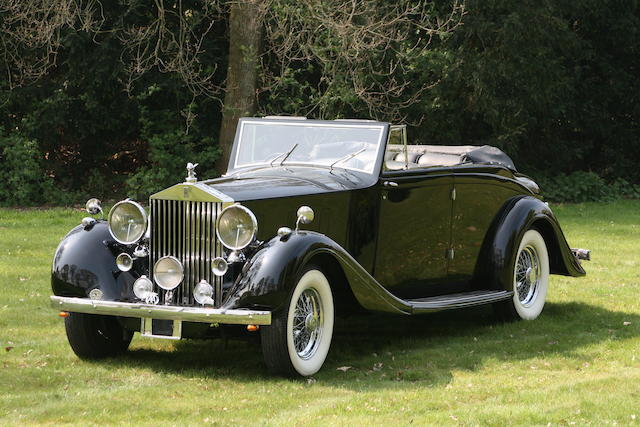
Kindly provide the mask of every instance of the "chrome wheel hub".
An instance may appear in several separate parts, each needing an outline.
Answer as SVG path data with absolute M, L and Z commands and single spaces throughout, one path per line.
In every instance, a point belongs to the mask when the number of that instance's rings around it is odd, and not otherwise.
M 523 306 L 530 306 L 535 300 L 537 295 L 541 268 L 539 257 L 537 252 L 533 246 L 527 245 L 521 251 L 516 262 L 515 286 L 517 295 L 520 302 Z
M 299 357 L 303 359 L 309 359 L 314 355 L 319 346 L 323 330 L 323 316 L 318 292 L 314 289 L 306 289 L 299 297 L 294 310 L 293 327 L 292 332 L 295 349 Z
M 306 318 L 305 321 L 305 328 L 310 331 L 315 331 L 318 325 L 318 318 L 313 314 L 315 313 L 309 313 Z
M 530 267 L 526 269 L 526 280 L 530 283 L 535 283 L 537 280 L 537 272 L 534 268 Z

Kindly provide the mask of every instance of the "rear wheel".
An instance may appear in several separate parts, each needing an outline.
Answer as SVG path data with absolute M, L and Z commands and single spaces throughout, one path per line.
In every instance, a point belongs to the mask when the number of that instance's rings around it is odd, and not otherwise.
M 532 229 L 525 233 L 520 242 L 512 275 L 512 279 L 514 295 L 512 299 L 496 304 L 497 313 L 506 320 L 515 320 L 519 319 L 532 320 L 538 317 L 542 311 L 545 303 L 549 279 L 549 265 L 548 252 L 544 239 L 538 231 Z
M 331 342 L 334 322 L 334 306 L 331 288 L 327 279 L 323 272 L 315 267 L 309 267 L 303 271 L 289 299 L 285 309 L 278 313 L 274 313 L 272 324 L 261 329 L 261 336 L 263 356 L 268 369 L 273 373 L 289 376 L 309 376 L 315 374 L 322 366 L 328 353 Z
M 69 313 L 69 316 L 65 320 L 65 327 L 68 340 L 71 347 L 76 355 L 83 359 L 93 359 L 114 356 L 126 351 L 133 337 L 133 333 L 124 329 L 115 317 L 80 313 Z

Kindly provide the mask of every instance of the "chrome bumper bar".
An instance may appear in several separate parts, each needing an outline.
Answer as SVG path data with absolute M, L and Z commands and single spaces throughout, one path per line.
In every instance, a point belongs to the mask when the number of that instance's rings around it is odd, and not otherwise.
M 271 325 L 271 311 L 259 311 L 244 309 L 231 309 L 227 310 L 221 309 L 140 304 L 109 301 L 101 301 L 82 298 L 51 296 L 52 306 L 61 311 L 140 318 L 146 318 L 170 320 L 179 320 L 189 322 L 216 323 L 226 324 L 257 325 Z

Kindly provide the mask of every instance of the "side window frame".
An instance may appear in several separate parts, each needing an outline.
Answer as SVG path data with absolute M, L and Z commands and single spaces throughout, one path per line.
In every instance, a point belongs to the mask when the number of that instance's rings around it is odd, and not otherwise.
M 388 140 L 387 143 L 387 149 L 390 144 L 392 139 L 392 133 L 396 132 L 400 132 L 400 142 L 402 146 L 402 152 L 404 153 L 405 163 L 405 169 L 408 169 L 408 158 L 407 137 L 407 133 L 406 129 L 407 125 L 391 125 L 390 127 Z

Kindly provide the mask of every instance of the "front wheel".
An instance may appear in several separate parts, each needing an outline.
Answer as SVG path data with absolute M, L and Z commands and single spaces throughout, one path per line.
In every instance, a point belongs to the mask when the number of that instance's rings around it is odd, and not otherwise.
M 532 229 L 527 231 L 520 241 L 512 274 L 512 283 L 514 294 L 512 299 L 499 303 L 495 306 L 499 316 L 506 320 L 515 320 L 519 319 L 532 320 L 538 317 L 542 311 L 545 303 L 549 279 L 549 265 L 548 252 L 544 239 L 538 231 Z
M 115 317 L 91 314 L 77 313 L 72 312 L 65 319 L 65 328 L 68 340 L 72 349 L 77 356 L 83 359 L 94 359 L 112 356 L 125 352 L 129 346 L 133 336 L 133 333 L 124 329 Z
M 331 342 L 334 322 L 334 306 L 331 288 L 327 279 L 322 271 L 313 266 L 304 270 L 291 294 L 285 309 L 279 313 L 275 313 L 272 319 L 272 325 L 261 328 L 261 337 L 263 356 L 268 369 L 274 373 L 287 376 L 310 376 L 320 370 L 327 356 Z

